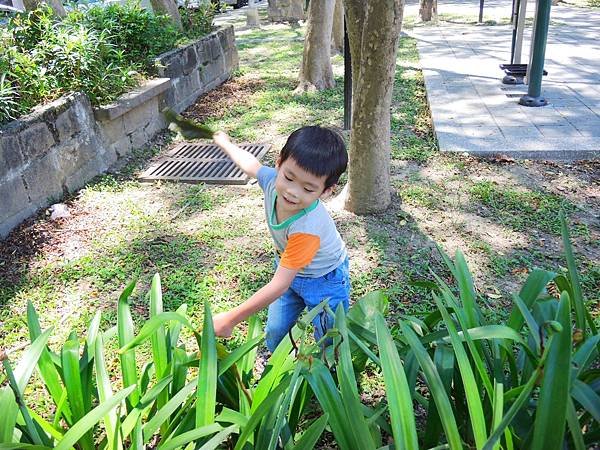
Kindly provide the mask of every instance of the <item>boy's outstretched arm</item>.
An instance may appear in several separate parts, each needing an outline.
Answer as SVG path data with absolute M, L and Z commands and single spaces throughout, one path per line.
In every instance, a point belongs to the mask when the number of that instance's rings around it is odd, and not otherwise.
M 297 269 L 288 269 L 279 265 L 272 279 L 272 280 L 256 292 L 245 302 L 228 311 L 221 313 L 215 315 L 213 319 L 214 328 L 216 336 L 225 337 L 230 336 L 233 329 L 237 324 L 245 320 L 253 314 L 263 309 L 277 299 L 286 292 L 299 270 Z
M 231 158 L 238 167 L 248 175 L 256 179 L 259 170 L 262 166 L 262 165 L 255 156 L 232 143 L 228 135 L 222 131 L 218 131 L 213 135 L 213 139 L 216 145 L 217 145 Z

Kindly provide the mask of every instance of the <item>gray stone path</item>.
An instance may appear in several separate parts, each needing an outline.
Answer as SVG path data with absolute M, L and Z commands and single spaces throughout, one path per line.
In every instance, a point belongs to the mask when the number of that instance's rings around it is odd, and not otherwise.
M 543 79 L 542 92 L 551 105 L 535 108 L 520 106 L 518 100 L 528 87 L 503 85 L 501 81 L 504 74 L 498 64 L 510 62 L 511 26 L 489 26 L 459 25 L 444 23 L 440 26 L 418 26 L 406 32 L 417 39 L 436 135 L 441 151 L 464 152 L 480 155 L 501 154 L 519 158 L 538 159 L 587 159 L 600 157 L 600 10 L 557 6 L 552 8 L 545 67 L 549 74 Z M 446 2 L 439 0 L 438 12 L 477 17 L 479 2 Z M 512 2 L 508 0 L 486 1 L 485 19 L 509 18 Z M 531 28 L 526 28 L 522 62 L 528 62 Z M 406 14 L 416 14 L 415 0 L 409 0 Z M 532 16 L 534 2 L 530 1 L 530 12 Z

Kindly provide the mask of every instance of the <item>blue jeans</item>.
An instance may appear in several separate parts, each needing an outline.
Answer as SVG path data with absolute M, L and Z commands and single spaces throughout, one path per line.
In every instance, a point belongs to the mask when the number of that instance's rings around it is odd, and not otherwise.
M 349 261 L 347 257 L 342 264 L 332 271 L 318 278 L 312 278 L 299 276 L 295 277 L 289 289 L 278 299 L 269 306 L 266 330 L 266 344 L 269 350 L 273 351 L 293 326 L 302 312 L 305 308 L 312 309 L 321 303 L 325 298 L 329 298 L 329 307 L 335 312 L 340 302 L 347 312 L 349 305 L 350 287 L 349 272 Z M 323 310 L 313 321 L 315 328 L 315 339 L 320 339 L 333 324 L 333 319 Z

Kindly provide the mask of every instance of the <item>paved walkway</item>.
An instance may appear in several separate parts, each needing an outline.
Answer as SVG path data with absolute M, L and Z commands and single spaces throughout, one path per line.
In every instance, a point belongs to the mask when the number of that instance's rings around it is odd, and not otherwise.
M 498 64 L 510 62 L 511 26 L 484 26 L 451 24 L 445 23 L 441 26 L 416 27 L 408 32 L 417 39 L 435 130 L 441 151 L 467 152 L 479 155 L 501 154 L 519 158 L 538 159 L 584 159 L 600 157 L 600 10 L 558 6 L 552 8 L 545 67 L 549 74 L 543 79 L 542 92 L 551 105 L 535 108 L 520 106 L 517 101 L 527 90 L 526 86 L 511 86 L 500 83 L 504 74 Z M 478 15 L 479 3 L 473 0 L 448 2 L 440 0 L 438 10 L 440 14 L 464 15 L 474 18 Z M 485 10 L 485 19 L 497 19 L 510 17 L 512 1 L 508 0 L 487 0 Z M 528 59 L 531 28 L 526 28 L 523 50 L 523 63 Z M 408 1 L 406 14 L 416 14 L 418 7 L 413 0 Z M 529 1 L 531 12 L 527 15 L 532 15 L 535 2 Z

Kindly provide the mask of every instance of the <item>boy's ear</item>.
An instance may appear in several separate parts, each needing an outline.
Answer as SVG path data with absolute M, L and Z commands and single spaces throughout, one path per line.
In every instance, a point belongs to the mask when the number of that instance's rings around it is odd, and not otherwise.
M 320 196 L 321 198 L 325 198 L 332 194 L 336 186 L 337 185 L 332 185 L 332 186 L 325 188 Z
M 279 168 L 281 161 L 281 157 L 279 157 L 281 156 L 277 157 L 275 164 L 275 167 L 278 168 Z

